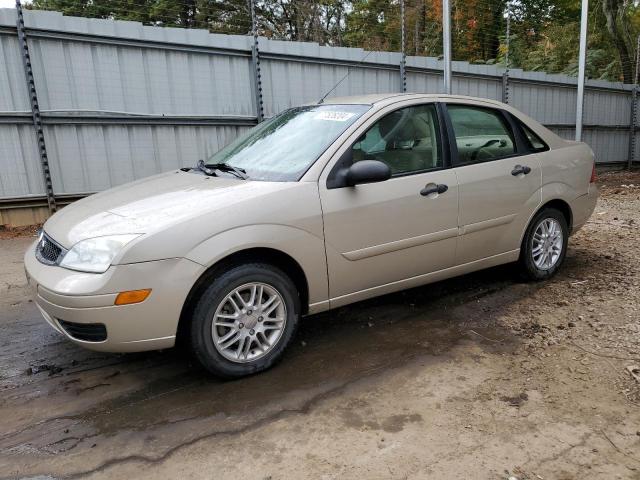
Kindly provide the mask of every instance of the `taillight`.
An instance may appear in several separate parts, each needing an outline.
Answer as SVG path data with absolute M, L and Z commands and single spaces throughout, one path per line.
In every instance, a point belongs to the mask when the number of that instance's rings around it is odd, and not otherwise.
M 590 179 L 590 183 L 595 183 L 597 178 L 596 173 L 595 161 L 592 168 L 592 171 Z

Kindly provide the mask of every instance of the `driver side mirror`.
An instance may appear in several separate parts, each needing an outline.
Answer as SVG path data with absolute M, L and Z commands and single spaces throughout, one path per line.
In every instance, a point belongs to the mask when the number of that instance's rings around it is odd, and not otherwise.
M 327 179 L 327 189 L 340 188 L 362 184 L 378 182 L 388 180 L 391 176 L 391 171 L 388 165 L 380 161 L 371 159 L 361 160 L 354 162 L 353 153 L 353 149 L 350 148 L 344 152 Z
M 378 160 L 363 160 L 355 163 L 348 168 L 345 177 L 347 187 L 348 186 L 354 186 L 359 184 L 363 184 L 379 182 L 387 180 L 391 177 L 391 171 L 388 165 Z

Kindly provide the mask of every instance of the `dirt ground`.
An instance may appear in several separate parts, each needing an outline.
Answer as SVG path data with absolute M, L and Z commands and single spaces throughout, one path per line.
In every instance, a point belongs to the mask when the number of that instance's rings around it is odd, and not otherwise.
M 640 479 L 640 374 L 637 381 L 627 367 L 640 366 L 640 174 L 601 174 L 602 197 L 590 222 L 571 239 L 568 257 L 560 274 L 547 283 L 520 283 L 508 265 L 377 299 L 305 319 L 294 347 L 279 366 L 263 374 L 233 382 L 220 382 L 190 363 L 186 354 L 175 351 L 122 355 L 90 353 L 68 343 L 45 324 L 28 296 L 20 259 L 31 239 L 18 236 L 0 241 L 0 477 L 260 479 Z

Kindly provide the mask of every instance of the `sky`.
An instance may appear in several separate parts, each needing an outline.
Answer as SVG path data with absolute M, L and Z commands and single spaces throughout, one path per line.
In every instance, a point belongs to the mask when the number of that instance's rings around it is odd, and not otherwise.
M 15 0 L 0 0 L 0 8 L 11 8 L 15 7 Z

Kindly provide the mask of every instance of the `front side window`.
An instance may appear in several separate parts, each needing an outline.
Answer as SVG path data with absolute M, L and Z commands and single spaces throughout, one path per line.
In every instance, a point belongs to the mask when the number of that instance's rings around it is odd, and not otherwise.
M 439 133 L 439 128 L 436 110 L 433 104 L 408 107 L 394 111 L 376 122 L 352 147 L 353 162 L 370 159 L 382 161 L 388 165 L 393 175 L 402 175 L 442 167 L 442 157 Z
M 245 170 L 251 180 L 277 181 L 297 181 L 331 144 L 366 111 L 371 108 L 370 105 L 314 105 L 290 109 L 258 125 L 242 135 L 230 144 L 207 159 L 207 164 L 224 163 Z
M 488 161 L 509 156 L 516 153 L 515 141 L 512 132 L 501 113 L 495 110 L 471 106 L 449 104 L 447 108 L 454 131 L 458 153 L 458 159 L 460 163 L 472 163 Z

